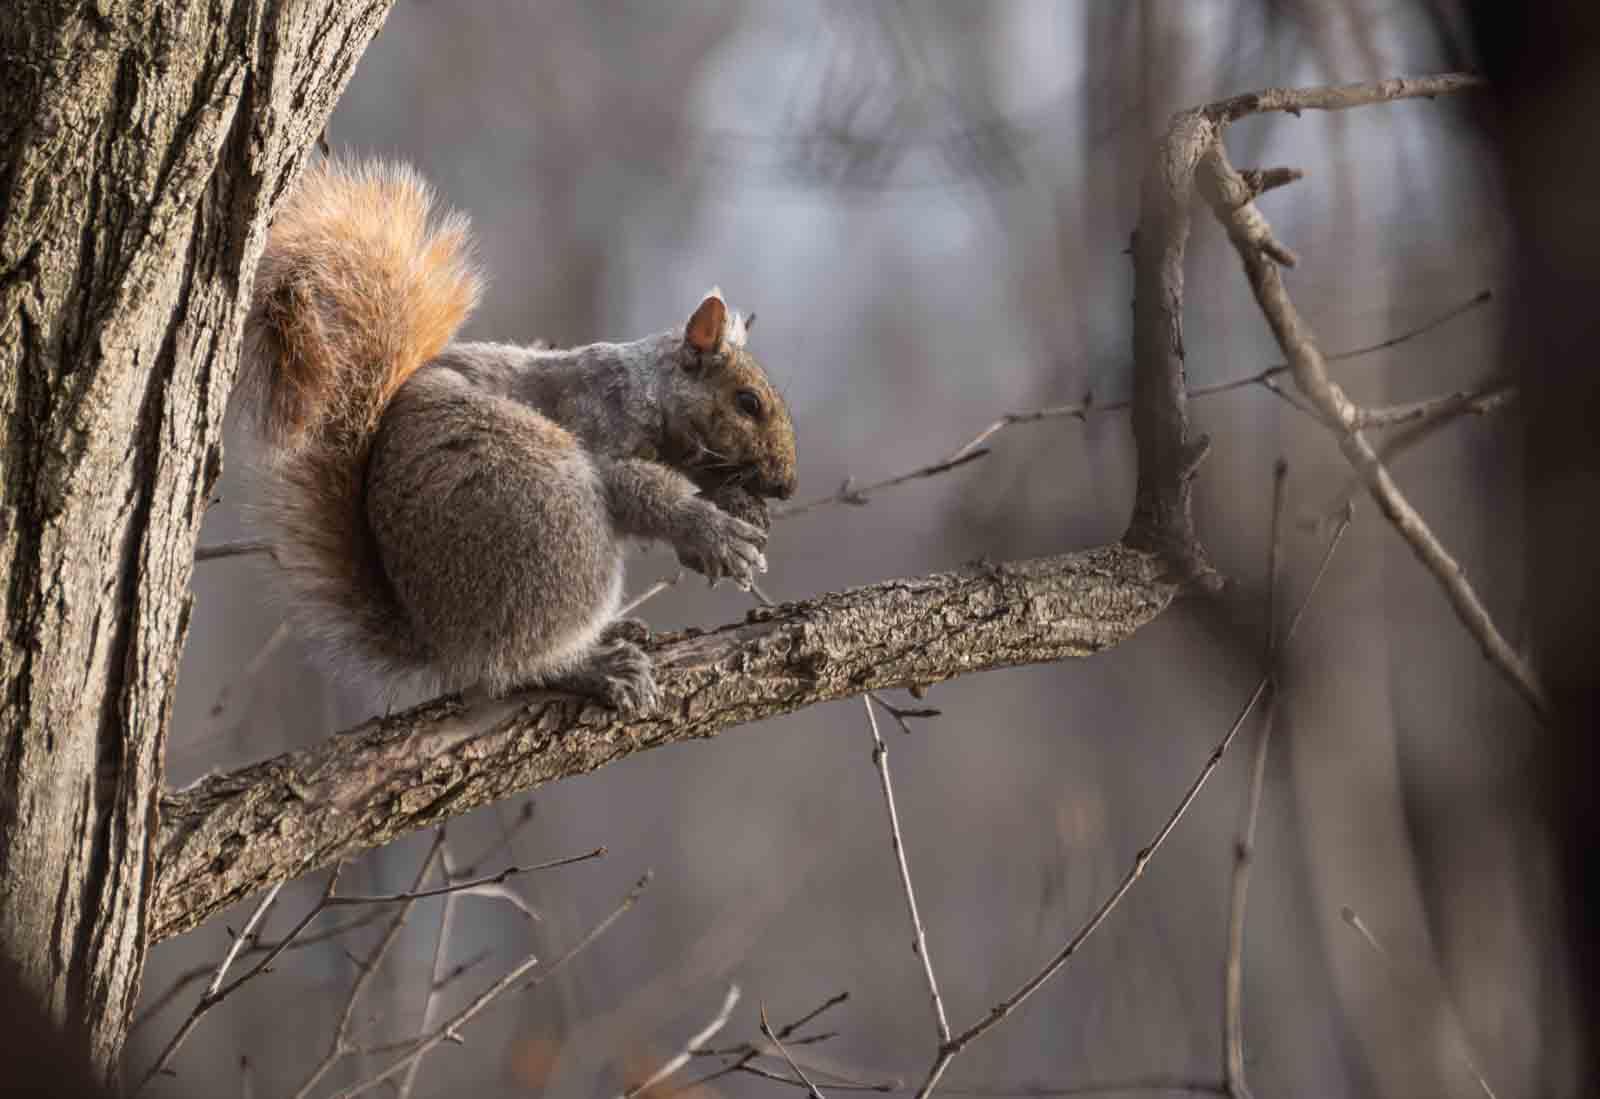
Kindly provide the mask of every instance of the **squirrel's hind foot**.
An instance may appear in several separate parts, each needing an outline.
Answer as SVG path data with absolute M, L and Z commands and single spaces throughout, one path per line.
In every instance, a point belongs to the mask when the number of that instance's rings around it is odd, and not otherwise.
M 624 641 L 641 645 L 650 639 L 652 632 L 647 622 L 642 619 L 633 617 L 623 617 L 612 620 L 602 630 L 599 636 L 599 642 L 603 645 L 611 642 Z
M 630 714 L 655 708 L 661 702 L 651 659 L 638 644 L 629 640 L 607 640 L 592 651 L 584 665 L 563 677 L 552 686 L 596 697 L 606 705 L 623 713 Z

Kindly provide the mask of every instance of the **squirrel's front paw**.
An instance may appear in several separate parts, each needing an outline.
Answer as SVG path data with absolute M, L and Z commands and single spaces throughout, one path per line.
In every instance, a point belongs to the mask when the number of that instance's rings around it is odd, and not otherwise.
M 633 642 L 614 640 L 599 645 L 591 653 L 583 666 L 562 679 L 558 686 L 596 697 L 612 708 L 627 714 L 654 708 L 661 701 L 650 656 Z
M 702 498 L 692 498 L 684 502 L 685 515 L 678 525 L 674 545 L 680 563 L 707 576 L 714 584 L 724 576 L 747 591 L 753 583 L 755 573 L 768 570 L 764 552 L 768 534 L 758 527 L 731 515 Z

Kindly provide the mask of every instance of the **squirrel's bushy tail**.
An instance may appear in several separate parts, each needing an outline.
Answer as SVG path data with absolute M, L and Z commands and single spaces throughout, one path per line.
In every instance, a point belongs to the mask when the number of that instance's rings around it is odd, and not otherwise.
M 242 383 L 253 400 L 271 453 L 263 511 L 272 530 L 274 551 L 305 621 L 317 635 L 392 671 L 413 670 L 425 661 L 385 578 L 366 514 L 363 489 L 368 455 L 384 409 L 404 381 L 444 348 L 477 302 L 482 282 L 472 261 L 469 228 L 463 215 L 436 212 L 433 192 L 409 166 L 380 162 L 345 164 L 329 161 L 307 169 L 297 189 L 278 212 L 257 271 L 252 306 L 245 322 Z

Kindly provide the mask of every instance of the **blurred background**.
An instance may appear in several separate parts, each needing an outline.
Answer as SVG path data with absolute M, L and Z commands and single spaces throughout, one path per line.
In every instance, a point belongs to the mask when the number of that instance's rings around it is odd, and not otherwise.
M 802 500 L 937 461 L 1008 410 L 1128 395 L 1132 282 L 1126 250 L 1148 153 L 1172 111 L 1262 86 L 1363 80 L 1470 65 L 1469 35 L 1454 6 L 1429 0 L 1208 0 L 1077 3 L 445 3 L 401 0 L 358 70 L 327 131 L 335 152 L 409 159 L 474 221 L 491 287 L 470 336 L 570 344 L 676 328 L 712 283 L 759 320 L 752 345 L 787 396 L 799 432 Z M 1245 1067 L 1257 1095 L 1476 1094 L 1469 1059 L 1500 1097 L 1570 1093 L 1575 1085 L 1574 977 L 1564 968 L 1553 857 L 1537 830 L 1532 721 L 1387 522 L 1358 494 L 1354 522 L 1286 662 L 1257 842 L 1244 960 Z M 412 1095 L 609 1096 L 648 1074 L 716 1014 L 731 983 L 745 994 L 717 1045 L 755 1039 L 758 1003 L 780 1025 L 847 991 L 818 1024 L 838 1036 L 803 1051 L 823 1080 L 918 1083 L 935 1049 L 933 1024 L 893 862 L 862 703 L 854 700 L 635 757 L 450 825 L 451 860 L 485 871 L 606 846 L 608 858 L 508 882 L 518 898 L 460 897 L 438 970 L 441 899 L 418 904 L 355 1016 L 356 1041 L 377 1045 L 418 1031 L 434 974 L 467 968 L 435 997 L 435 1021 L 527 955 L 555 958 L 603 917 L 648 867 L 655 882 L 632 912 L 536 992 L 505 997 L 424 1062 Z M 1191 415 L 1215 446 L 1197 481 L 1197 526 L 1230 591 L 1176 607 L 1125 645 L 1089 660 L 973 676 L 930 690 L 940 718 L 886 729 L 910 868 L 951 1022 L 963 1028 L 1040 967 L 1116 885 L 1205 760 L 1259 676 L 1274 461 L 1288 459 L 1285 608 L 1303 596 L 1350 475 L 1329 434 L 1263 387 L 1197 399 Z M 1329 352 L 1428 331 L 1335 368 L 1355 399 L 1386 404 L 1473 387 L 1498 370 L 1512 239 L 1493 155 L 1462 98 L 1238 123 L 1228 144 L 1239 167 L 1294 165 L 1308 177 L 1261 204 L 1302 262 L 1287 284 Z M 954 1062 L 943 1092 L 1006 1095 L 1133 1080 L 1217 1081 L 1229 880 L 1258 723 L 1252 723 L 1132 894 L 1048 987 Z M 1103 544 L 1120 537 L 1131 507 L 1135 465 L 1126 414 L 1110 411 L 1005 430 L 982 461 L 845 506 L 824 507 L 775 525 L 766 591 L 780 601 L 898 576 Z M 174 785 L 320 740 L 385 708 L 376 689 L 330 680 L 316 655 L 282 634 L 260 565 L 232 558 L 197 566 L 195 615 L 168 752 Z M 325 1052 L 376 924 L 291 954 L 203 1022 L 176 1060 L 170 1094 L 292 1096 Z M 1453 422 L 1395 460 L 1395 473 L 1517 644 L 1526 638 L 1520 417 L 1513 408 Z M 1209 216 L 1194 219 L 1184 317 L 1191 386 L 1246 377 L 1279 360 L 1232 250 Z M 252 904 L 152 952 L 144 983 L 152 1005 L 191 967 L 215 963 Z M 658 628 L 741 618 L 749 597 L 688 579 L 641 608 Z M 363 857 L 343 878 L 352 894 L 408 889 L 432 839 L 420 835 Z M 252 441 L 238 429 L 203 542 L 245 535 Z M 134 1031 L 130 1064 L 154 1057 L 200 992 L 196 984 Z M 279 934 L 320 895 L 321 877 L 285 888 L 266 931 Z M 738 1073 L 693 1091 L 700 1096 L 775 1095 L 786 1086 Z M 631 562 L 631 591 L 675 572 L 658 550 Z M 316 1094 L 364 1078 L 386 1061 L 353 1057 Z M 1382 943 L 1381 955 L 1340 916 L 1347 905 Z M 715 1067 L 697 1058 L 675 1084 Z

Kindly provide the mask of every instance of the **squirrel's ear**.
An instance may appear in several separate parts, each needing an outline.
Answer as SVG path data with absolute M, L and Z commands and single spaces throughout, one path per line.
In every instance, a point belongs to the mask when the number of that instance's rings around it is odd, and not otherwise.
M 722 340 L 727 314 L 727 308 L 718 289 L 713 289 L 704 299 L 689 319 L 685 332 L 686 342 L 697 351 L 709 353 L 718 349 Z

